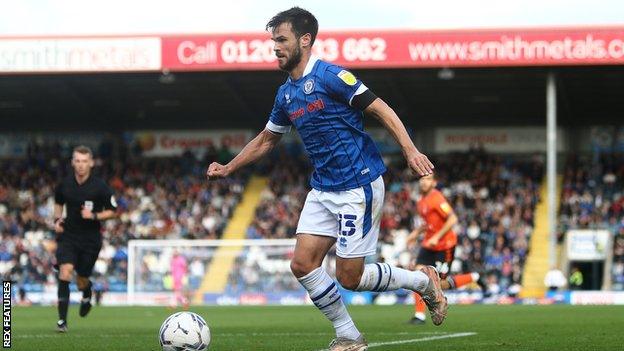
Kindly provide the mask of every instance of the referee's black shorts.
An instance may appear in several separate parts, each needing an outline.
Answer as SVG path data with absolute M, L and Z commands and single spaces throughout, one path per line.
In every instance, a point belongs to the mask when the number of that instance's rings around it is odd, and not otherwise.
M 423 265 L 427 265 L 434 266 L 438 271 L 442 279 L 445 279 L 450 271 L 451 265 L 454 259 L 455 247 L 454 245 L 453 247 L 445 250 L 436 251 L 427 249 L 422 247 L 419 250 L 416 260 L 416 264 Z
M 77 240 L 73 240 L 62 234 L 57 242 L 56 258 L 58 265 L 69 263 L 73 264 L 78 276 L 85 277 L 91 276 L 94 266 L 99 254 L 102 244 L 101 242 L 78 242 Z

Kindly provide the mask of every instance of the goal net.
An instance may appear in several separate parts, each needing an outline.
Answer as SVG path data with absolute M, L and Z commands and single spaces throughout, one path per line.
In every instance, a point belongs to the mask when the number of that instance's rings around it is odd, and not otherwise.
M 167 305 L 188 303 L 195 304 L 307 304 L 307 294 L 290 271 L 290 263 L 294 250 L 295 240 L 131 240 L 128 246 L 128 303 L 136 305 Z M 326 268 L 333 276 L 333 258 L 325 261 Z

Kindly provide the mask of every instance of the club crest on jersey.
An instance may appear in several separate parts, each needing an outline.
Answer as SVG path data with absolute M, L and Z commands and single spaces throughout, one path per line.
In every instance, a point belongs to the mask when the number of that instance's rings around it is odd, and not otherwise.
M 285 95 L 286 103 L 289 104 L 290 104 L 291 100 L 290 99 L 290 94 L 286 93 Z
M 341 70 L 338 74 L 338 77 L 344 82 L 348 85 L 351 86 L 355 85 L 357 82 L 357 80 L 355 76 L 350 72 L 345 70 Z
M 303 89 L 305 94 L 309 94 L 313 92 L 314 90 L 314 80 L 310 78 L 311 79 L 306 80 L 303 86 Z

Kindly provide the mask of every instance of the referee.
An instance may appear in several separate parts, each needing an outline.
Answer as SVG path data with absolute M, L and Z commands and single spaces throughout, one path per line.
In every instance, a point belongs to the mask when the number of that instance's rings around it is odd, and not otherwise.
M 94 165 L 93 154 L 90 148 L 82 145 L 74 148 L 71 162 L 74 172 L 62 180 L 55 190 L 54 229 L 57 234 L 57 244 L 56 259 L 59 266 L 58 303 L 59 319 L 57 323 L 57 331 L 62 332 L 67 332 L 67 314 L 70 294 L 69 285 L 74 269 L 77 274 L 77 287 L 83 294 L 79 313 L 81 317 L 87 316 L 91 308 L 92 283 L 89 279 L 102 246 L 101 227 L 100 221 L 117 217 L 116 209 L 117 205 L 112 191 L 103 180 L 92 175 L 91 171 Z M 64 205 L 66 209 L 66 217 L 62 218 Z

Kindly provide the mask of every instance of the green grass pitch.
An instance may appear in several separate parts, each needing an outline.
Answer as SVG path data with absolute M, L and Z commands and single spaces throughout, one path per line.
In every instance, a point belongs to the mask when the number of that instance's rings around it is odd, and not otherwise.
M 446 322 L 438 328 L 429 323 L 423 327 L 406 324 L 412 312 L 411 306 L 350 306 L 349 310 L 359 328 L 367 337 L 371 350 L 457 350 L 624 350 L 624 306 L 520 306 L 488 306 L 484 305 L 462 306 L 452 305 Z M 87 318 L 79 318 L 77 306 L 70 306 L 68 334 L 55 333 L 56 311 L 55 307 L 17 307 L 13 308 L 12 333 L 12 350 L 159 350 L 158 330 L 163 320 L 174 311 L 163 307 L 95 307 Z M 207 307 L 196 306 L 189 309 L 205 317 L 210 327 L 212 336 L 211 350 L 312 350 L 324 350 L 333 337 L 333 330 L 318 310 L 312 306 Z

